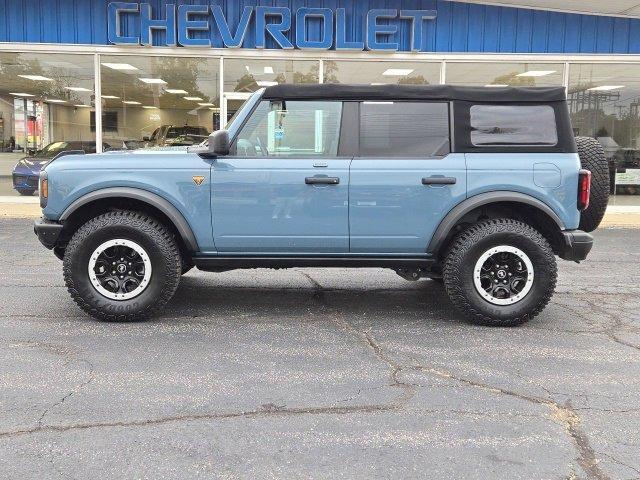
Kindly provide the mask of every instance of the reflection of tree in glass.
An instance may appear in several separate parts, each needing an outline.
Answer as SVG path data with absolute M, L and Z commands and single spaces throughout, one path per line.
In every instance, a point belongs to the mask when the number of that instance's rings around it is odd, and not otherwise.
M 517 76 L 520 72 L 513 72 L 495 78 L 491 83 L 497 85 L 522 86 L 535 86 L 535 77 L 521 77 Z
M 93 70 L 84 67 L 74 68 L 67 68 L 56 66 L 42 66 L 39 59 L 35 59 L 30 56 L 17 53 L 6 53 L 0 56 L 0 78 L 16 78 L 22 80 L 18 75 L 40 75 L 52 79 L 52 81 L 33 81 L 24 79 L 22 85 L 10 85 L 10 91 L 19 91 L 28 90 L 23 93 L 31 93 L 37 98 L 45 99 L 50 98 L 64 100 L 73 104 L 85 103 L 79 95 L 65 87 L 83 87 L 92 89 L 93 83 Z M 55 59 L 55 55 L 46 55 L 47 59 Z M 0 81 L 0 85 L 5 82 Z
M 338 69 L 337 63 L 334 61 L 328 61 L 328 60 L 324 62 L 324 83 L 340 83 L 337 77 Z
M 423 75 L 416 75 L 412 76 L 409 76 L 403 77 L 398 80 L 397 84 L 402 85 L 407 85 L 411 84 L 418 85 L 429 85 L 429 83 Z
M 209 64 L 212 60 L 196 58 L 183 58 L 161 57 L 153 59 L 152 66 L 152 73 L 155 78 L 160 78 L 167 82 L 168 88 L 177 88 L 185 90 L 192 96 L 198 96 L 213 103 L 218 103 L 218 97 L 211 97 L 202 91 L 198 83 L 199 77 L 205 77 L 209 68 Z M 216 90 L 217 82 L 211 82 Z M 212 79 L 205 78 L 208 84 Z

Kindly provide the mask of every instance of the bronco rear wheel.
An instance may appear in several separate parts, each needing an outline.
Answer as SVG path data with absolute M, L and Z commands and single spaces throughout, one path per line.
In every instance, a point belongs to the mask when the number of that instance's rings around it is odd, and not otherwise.
M 151 316 L 166 304 L 177 289 L 182 269 L 181 255 L 174 239 L 164 225 L 144 214 L 127 211 L 117 211 L 103 214 L 87 222 L 75 232 L 66 248 L 63 261 L 65 281 L 74 301 L 87 313 L 100 320 L 125 322 L 140 320 Z
M 522 222 L 510 219 L 486 220 L 470 227 L 455 238 L 445 257 L 443 275 L 446 290 L 453 304 L 470 320 L 475 323 L 494 326 L 513 326 L 526 322 L 541 312 L 549 301 L 555 289 L 557 272 L 554 254 L 546 239 L 536 230 Z
M 588 208 L 581 213 L 580 219 L 579 228 L 587 232 L 592 232 L 598 227 L 604 216 L 608 204 L 610 184 L 608 163 L 602 146 L 596 139 L 589 137 L 575 137 L 582 168 L 589 170 L 592 174 L 590 200 Z

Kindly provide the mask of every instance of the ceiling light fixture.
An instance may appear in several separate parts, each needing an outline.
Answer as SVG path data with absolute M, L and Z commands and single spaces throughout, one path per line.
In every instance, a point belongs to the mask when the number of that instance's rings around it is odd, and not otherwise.
M 587 89 L 589 91 L 608 91 L 620 89 L 625 88 L 625 86 L 619 85 L 602 85 L 604 86 L 599 86 Z
M 408 75 L 414 71 L 414 69 L 389 68 L 382 73 L 382 75 L 387 76 L 404 76 Z
M 148 106 L 144 105 L 146 106 L 142 106 L 142 108 L 147 109 L 157 109 L 157 107 L 153 106 Z
M 153 78 L 143 77 L 139 77 L 139 80 L 145 83 L 150 84 L 166 84 L 167 82 L 159 78 Z
M 269 81 L 263 80 L 259 80 L 255 82 L 257 83 L 257 85 L 261 87 L 267 87 L 271 86 L 278 85 L 278 82 L 276 81 Z
M 554 70 L 530 70 L 532 71 L 528 71 L 515 75 L 518 77 L 540 77 L 550 75 L 557 72 Z
M 202 101 L 204 100 L 200 97 L 186 96 L 182 98 L 186 99 L 184 100 L 195 101 Z
M 487 87 L 494 87 L 492 88 L 499 87 L 507 87 L 510 85 L 504 84 L 488 84 L 484 86 Z
M 198 103 L 199 106 L 206 107 L 211 107 L 215 105 L 212 103 Z
M 39 75 L 17 75 L 20 77 L 34 81 L 53 81 L 53 79 Z
M 80 92 L 92 92 L 93 90 L 87 88 L 81 87 L 66 87 L 64 88 L 71 91 Z
M 45 102 L 52 103 L 66 103 L 66 101 L 65 100 L 57 99 L 45 99 Z
M 116 99 L 120 98 L 118 96 L 110 95 L 102 95 L 101 98 L 106 99 Z
M 116 70 L 123 71 L 136 71 L 139 69 L 138 68 L 126 63 L 115 63 L 103 62 L 102 65 L 109 68 Z
M 122 102 L 123 104 L 132 105 L 141 105 L 141 102 L 134 101 L 130 101 L 126 100 Z
M 15 96 L 22 97 L 34 97 L 34 95 L 33 94 L 23 93 L 11 93 L 10 91 L 10 94 Z
M 184 95 L 188 94 L 188 92 L 184 90 L 180 89 L 166 89 L 164 90 L 168 93 L 175 94 L 184 94 Z
M 85 108 L 93 108 L 89 105 L 81 104 L 77 104 L 75 105 L 74 106 L 74 107 Z

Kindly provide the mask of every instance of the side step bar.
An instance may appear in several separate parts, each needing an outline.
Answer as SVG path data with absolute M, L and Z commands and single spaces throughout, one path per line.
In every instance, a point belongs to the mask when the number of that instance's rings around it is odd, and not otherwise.
M 192 257 L 193 262 L 198 269 L 205 271 L 218 271 L 236 269 L 267 268 L 316 267 L 339 267 L 356 268 L 360 267 L 401 268 L 411 267 L 416 268 L 428 268 L 434 264 L 434 259 L 422 257 L 384 257 L 320 256 L 284 256 L 280 257 L 270 256 L 257 257 L 237 256 L 218 256 L 214 257 Z

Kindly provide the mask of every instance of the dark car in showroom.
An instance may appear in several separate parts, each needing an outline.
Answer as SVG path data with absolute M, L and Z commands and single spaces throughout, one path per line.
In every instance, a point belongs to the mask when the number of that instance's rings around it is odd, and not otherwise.
M 12 173 L 13 181 L 13 188 L 22 195 L 27 196 L 31 196 L 38 188 L 38 183 L 40 172 L 43 166 L 53 158 L 62 152 L 75 151 L 82 151 L 85 153 L 96 153 L 96 141 L 57 141 L 49 144 L 34 153 L 19 160 Z M 112 149 L 110 145 L 103 143 L 103 152 Z
M 145 141 L 147 147 L 163 147 L 186 146 L 190 146 L 198 144 L 207 139 L 210 132 L 208 129 L 202 126 L 187 126 L 163 125 L 154 131 L 150 138 L 145 137 L 142 141 Z

